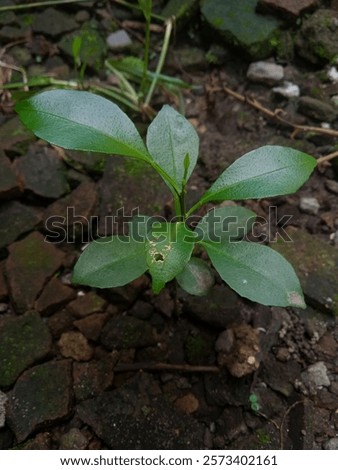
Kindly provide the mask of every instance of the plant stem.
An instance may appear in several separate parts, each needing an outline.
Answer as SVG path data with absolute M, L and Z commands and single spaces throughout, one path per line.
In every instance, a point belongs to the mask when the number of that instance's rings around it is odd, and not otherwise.
M 145 107 L 149 106 L 153 94 L 160 74 L 164 64 L 169 45 L 170 38 L 172 30 L 173 24 L 172 19 L 168 19 L 166 24 L 166 28 L 165 32 L 163 45 L 159 59 L 154 76 L 144 103 Z
M 135 10 L 142 11 L 142 8 L 139 6 L 128 2 L 124 0 L 113 0 L 114 2 L 119 4 Z M 163 21 L 166 19 L 162 16 L 154 13 L 151 13 L 151 17 L 158 20 Z
M 37 7 L 49 6 L 53 5 L 54 6 L 65 4 L 78 3 L 83 3 L 87 2 L 87 3 L 91 0 L 45 0 L 47 1 L 42 1 L 25 4 L 13 5 L 9 5 L 0 7 L 0 12 L 17 10 L 26 9 Z
M 192 206 L 186 214 L 186 216 L 187 218 L 200 208 L 204 203 L 204 201 L 200 200 L 193 206 Z

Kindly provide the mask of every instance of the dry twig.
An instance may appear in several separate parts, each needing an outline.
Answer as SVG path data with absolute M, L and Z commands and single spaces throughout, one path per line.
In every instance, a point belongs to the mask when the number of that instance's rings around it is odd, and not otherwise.
M 164 371 L 173 371 L 189 373 L 219 373 L 220 369 L 215 366 L 197 366 L 185 364 L 175 364 L 161 363 L 139 362 L 141 363 L 119 364 L 114 367 L 114 371 L 117 372 L 138 371 L 141 370 Z

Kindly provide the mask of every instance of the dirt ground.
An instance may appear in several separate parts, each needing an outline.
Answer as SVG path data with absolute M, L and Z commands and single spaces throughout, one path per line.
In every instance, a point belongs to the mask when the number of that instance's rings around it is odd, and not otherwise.
M 70 284 L 72 268 L 85 244 L 81 236 L 89 228 L 78 225 L 82 218 L 98 217 L 91 231 L 102 230 L 102 219 L 123 206 L 128 211 L 138 206 L 141 213 L 169 216 L 173 208 L 166 188 L 145 169 L 131 168 L 120 158 L 60 151 L 36 139 L 22 128 L 13 110 L 14 101 L 24 95 L 22 89 L 2 91 L 0 112 L 0 198 L 0 449 L 338 449 L 338 324 L 336 319 L 338 296 L 338 169 L 332 161 L 320 163 L 309 181 L 294 195 L 265 200 L 239 202 L 270 222 L 255 228 L 252 240 L 264 242 L 268 230 L 271 247 L 284 229 L 294 237 L 294 252 L 279 244 L 277 249 L 290 259 L 300 277 L 308 306 L 306 310 L 262 306 L 239 297 L 216 276 L 215 285 L 206 297 L 194 297 L 180 290 L 173 281 L 157 296 L 152 295 L 148 274 L 122 288 L 98 290 Z M 285 98 L 272 90 L 278 83 L 258 83 L 246 78 L 249 62 L 236 52 L 224 49 L 218 66 L 208 63 L 204 56 L 188 63 L 181 51 L 191 47 L 206 53 L 205 38 L 196 37 L 197 26 L 189 34 L 177 33 L 165 71 L 194 85 L 183 92 L 184 110 L 200 136 L 200 160 L 189 184 L 188 200 L 191 205 L 228 165 L 245 153 L 263 145 L 282 145 L 303 150 L 318 158 L 337 151 L 337 134 L 321 133 L 324 127 L 337 131 L 337 108 L 330 104 L 334 114 L 327 127 L 319 111 L 310 112 L 298 103 L 307 96 L 329 104 L 338 91 L 338 83 L 327 79 L 328 65 L 315 66 L 297 56 L 279 61 L 287 80 L 300 86 L 300 98 Z M 68 81 L 75 73 L 72 58 L 61 46 L 68 29 L 51 34 L 36 19 L 45 9 L 0 16 L 0 45 L 5 48 L 1 61 L 25 69 L 29 75 L 47 74 Z M 86 21 L 95 21 L 102 36 L 107 36 L 113 16 L 120 27 L 125 10 L 94 2 L 57 8 L 73 22 L 68 31 L 76 30 Z M 66 221 L 71 240 L 46 243 L 49 216 L 65 216 L 68 207 L 74 207 L 76 215 Z M 178 99 L 161 91 L 155 95 L 152 105 L 156 111 L 166 102 L 178 107 Z M 92 64 L 84 71 L 87 79 L 113 80 Z M 21 74 L 0 64 L 0 85 L 9 82 L 8 73 Z M 151 55 L 157 57 L 162 36 L 154 33 Z M 131 113 L 142 131 L 148 124 L 147 118 Z M 138 53 L 140 31 L 131 29 Z M 318 129 L 304 131 L 302 125 Z

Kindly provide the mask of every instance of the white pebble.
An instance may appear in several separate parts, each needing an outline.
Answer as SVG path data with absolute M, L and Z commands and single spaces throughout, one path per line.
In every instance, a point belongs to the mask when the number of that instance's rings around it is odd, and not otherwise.
M 317 199 L 313 197 L 302 197 L 300 200 L 300 209 L 304 212 L 310 214 L 315 215 L 319 212 L 320 205 Z
M 327 75 L 331 82 L 332 81 L 334 83 L 338 82 L 338 72 L 337 68 L 333 66 L 328 71 Z
M 300 95 L 300 89 L 298 85 L 291 83 L 293 82 L 284 81 L 282 86 L 276 87 L 273 88 L 273 92 L 286 98 L 290 98 L 299 97 Z
M 265 84 L 272 85 L 280 81 L 284 78 L 284 71 L 283 67 L 277 64 L 269 62 L 260 61 L 258 62 L 251 63 L 248 69 L 247 74 L 247 78 L 251 81 Z

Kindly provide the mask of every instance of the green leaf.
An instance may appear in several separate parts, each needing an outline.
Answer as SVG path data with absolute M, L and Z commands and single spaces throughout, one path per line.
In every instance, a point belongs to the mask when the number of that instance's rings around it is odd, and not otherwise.
M 241 241 L 239 242 L 228 242 L 220 244 L 211 242 L 203 243 L 214 266 L 224 281 L 240 295 L 256 302 L 266 305 L 283 306 L 281 307 L 291 306 L 301 308 L 306 308 L 301 287 L 298 279 L 293 268 L 280 254 L 268 247 L 258 244 Z
M 316 160 L 309 155 L 294 149 L 278 146 L 264 146 L 248 153 L 241 157 L 226 169 L 203 196 L 201 199 L 201 203 L 220 200 L 234 200 L 262 198 L 288 194 L 295 192 L 308 179 L 316 165 Z
M 250 210 L 239 206 L 228 206 L 226 207 L 213 208 L 204 216 L 195 228 L 195 232 L 197 235 L 196 241 L 206 241 L 219 242 L 226 241 L 233 239 L 243 238 L 252 228 L 256 218 L 256 214 Z
M 155 294 L 159 293 L 167 282 L 176 277 L 184 268 L 191 256 L 194 245 L 194 234 L 183 222 L 175 223 L 170 223 L 166 222 L 154 224 L 152 230 L 152 237 L 146 243 L 146 255 L 147 263 L 152 279 L 152 287 Z
M 214 283 L 214 276 L 207 263 L 199 258 L 192 257 L 186 265 L 181 273 L 177 275 L 176 279 L 181 288 L 190 294 L 198 296 L 206 295 Z
M 132 218 L 132 220 L 128 223 L 129 235 L 134 241 L 144 242 L 151 238 L 151 233 L 153 224 L 159 222 L 159 218 L 156 216 L 146 216 L 139 214 Z
M 74 268 L 72 282 L 100 288 L 108 288 L 122 286 L 134 280 L 144 273 L 147 269 L 145 254 L 145 244 L 134 241 L 126 236 L 114 236 L 96 240 L 89 244 L 78 260 Z
M 146 20 L 150 21 L 151 19 L 152 4 L 152 0 L 138 0 L 139 5 L 146 19 Z
M 147 145 L 149 152 L 153 159 L 174 181 L 181 193 L 184 185 L 184 177 L 186 172 L 186 179 L 189 178 L 196 164 L 199 150 L 199 138 L 194 128 L 187 119 L 168 105 L 164 105 L 149 127 L 147 135 Z M 185 157 L 189 153 L 189 165 L 185 173 Z
M 15 108 L 24 124 L 39 137 L 55 145 L 69 149 L 116 154 L 133 157 L 148 161 L 150 157 L 135 126 L 125 113 L 116 105 L 108 100 L 97 95 L 83 91 L 65 90 L 52 90 L 38 94 L 31 98 L 18 103 Z

